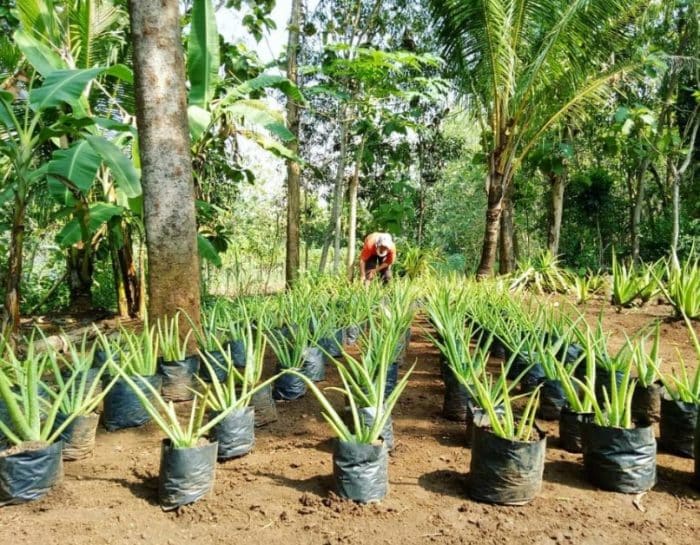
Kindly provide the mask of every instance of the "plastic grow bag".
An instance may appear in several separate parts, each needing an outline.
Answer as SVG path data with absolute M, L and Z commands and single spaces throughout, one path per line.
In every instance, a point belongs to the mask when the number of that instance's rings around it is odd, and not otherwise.
M 344 331 L 345 341 L 349 346 L 354 346 L 357 342 L 359 338 L 360 334 L 360 325 L 351 325 L 346 327 Z
M 398 376 L 399 366 L 399 362 L 395 362 L 388 366 L 386 380 L 384 398 L 386 399 L 392 393 L 396 386 L 399 380 Z
M 445 386 L 443 408 L 443 417 L 449 420 L 456 421 L 466 421 L 470 397 L 467 389 L 455 376 L 452 368 L 447 365 L 443 364 L 443 375 Z
M 96 433 L 100 418 L 98 414 L 93 413 L 86 415 L 80 415 L 74 418 L 61 433 L 60 437 L 63 443 L 63 459 L 69 461 L 73 461 L 85 459 L 93 452 L 95 445 Z M 64 413 L 59 412 L 56 416 L 54 424 L 54 429 L 56 429 L 64 423 L 67 417 Z
M 103 424 L 108 431 L 113 431 L 125 428 L 141 426 L 150 421 L 151 417 L 141 404 L 138 398 L 129 385 L 122 379 L 118 379 L 104 398 Z M 134 381 L 147 396 L 152 399 L 152 394 L 143 381 L 150 383 L 157 392 L 161 386 L 161 377 L 157 375 L 143 377 L 139 376 L 133 376 Z
M 559 438 L 561 448 L 569 452 L 576 453 L 582 452 L 582 427 L 584 423 L 593 422 L 594 413 L 579 413 L 572 411 L 567 407 L 563 407 L 560 414 L 559 423 Z
M 660 417 L 661 397 L 662 385 L 655 383 L 647 387 L 643 387 L 638 383 L 635 388 L 632 401 L 632 420 L 639 426 L 647 426 L 659 421 Z
M 204 352 L 204 357 L 210 365 L 207 366 L 204 362 L 201 362 L 199 369 L 199 376 L 206 382 L 212 382 L 211 371 L 209 370 L 209 366 L 213 368 L 214 373 L 219 382 L 224 382 L 228 375 L 228 366 L 224 354 L 218 350 Z
M 254 393 L 252 397 L 251 404 L 254 408 L 255 420 L 255 426 L 260 427 L 272 422 L 274 422 L 278 420 L 276 405 L 272 393 L 272 385 L 268 384 Z
M 51 488 L 61 480 L 63 475 L 62 454 L 62 442 L 58 441 L 52 444 L 39 449 L 25 450 L 14 454 L 0 453 L 0 506 L 19 504 L 39 499 L 46 495 Z
M 566 399 L 560 380 L 543 379 L 541 385 L 539 404 L 537 413 L 538 417 L 544 420 L 554 421 L 558 420 L 561 412 L 566 403 Z
M 340 357 L 342 353 L 342 349 L 344 338 L 344 329 L 340 329 L 335 332 L 334 336 L 321 338 L 318 343 L 322 349 L 326 352 L 332 357 Z
M 193 399 L 194 395 L 193 389 L 196 387 L 195 377 L 199 369 L 199 360 L 197 356 L 193 355 L 188 357 L 183 360 L 171 361 L 165 361 L 159 358 L 157 372 L 162 378 L 162 395 L 164 399 L 174 401 L 187 401 Z
M 104 365 L 107 361 L 107 353 L 101 349 L 97 349 L 94 353 L 93 358 L 92 367 L 100 367 Z M 119 362 L 121 358 L 119 352 L 113 352 L 112 358 L 115 363 Z
M 582 440 L 584 469 L 590 482 L 601 489 L 625 493 L 641 493 L 650 489 L 656 484 L 656 440 L 651 426 L 629 429 L 605 427 L 592 423 L 584 423 Z
M 393 425 L 391 417 L 390 415 L 383 427 L 380 436 L 388 450 L 392 450 L 394 447 L 394 440 Z M 365 407 L 359 409 L 360 417 L 366 426 L 370 426 L 374 423 L 376 411 L 374 407 Z
M 238 368 L 245 368 L 246 364 L 246 348 L 245 341 L 241 339 L 236 339 L 229 341 L 225 344 L 224 348 L 228 350 L 231 356 L 234 366 Z
M 284 373 L 279 376 L 274 382 L 273 391 L 273 398 L 276 400 L 282 400 L 289 401 L 298 399 L 304 396 L 307 390 L 306 383 L 300 378 L 295 375 Z
M 477 428 L 486 428 L 490 427 L 490 418 L 487 412 L 470 400 L 468 406 L 465 429 L 466 433 L 465 438 L 465 442 L 466 446 L 471 446 L 473 440 L 474 430 Z M 502 404 L 495 407 L 496 414 L 501 416 L 506 412 L 504 407 Z
M 698 405 L 670 399 L 663 397 L 660 402 L 661 407 L 659 429 L 660 429 L 659 446 L 663 451 L 689 458 L 694 458 L 694 440 L 698 417 Z
M 483 427 L 476 426 L 474 430 L 469 478 L 469 494 L 472 499 L 482 502 L 504 505 L 522 505 L 532 501 L 541 488 L 546 446 L 546 436 L 538 431 L 540 439 L 530 442 L 513 441 L 499 437 Z
M 364 503 L 380 501 L 388 494 L 388 459 L 386 446 L 382 441 L 375 444 L 365 444 L 341 441 L 336 439 L 333 454 L 333 473 L 338 494 L 344 498 Z
M 611 371 L 602 367 L 596 367 L 595 390 L 596 399 L 602 404 L 604 400 L 603 388 L 604 386 L 607 391 L 610 396 Z M 620 387 L 623 377 L 623 371 L 615 371 L 615 378 L 617 386 Z
M 210 492 L 214 483 L 217 453 L 218 446 L 216 442 L 208 443 L 201 446 L 179 449 L 173 447 L 169 439 L 164 439 L 162 443 L 159 479 L 159 500 L 163 510 L 171 510 L 198 500 Z
M 698 418 L 695 434 L 694 447 L 694 485 L 696 489 L 700 490 L 700 418 Z
M 508 380 L 515 380 L 522 375 L 519 386 L 523 392 L 528 392 L 534 390 L 546 377 L 543 368 L 539 362 L 531 363 L 529 354 L 523 352 L 514 357 L 507 374 Z
M 232 411 L 213 428 L 211 439 L 218 443 L 217 459 L 221 461 L 242 456 L 249 453 L 253 448 L 255 440 L 254 428 L 255 424 L 255 411 L 253 407 L 245 407 L 245 408 Z
M 304 350 L 303 357 L 303 362 L 301 371 L 306 377 L 315 382 L 317 382 L 325 380 L 325 364 L 323 352 L 319 347 L 308 347 Z

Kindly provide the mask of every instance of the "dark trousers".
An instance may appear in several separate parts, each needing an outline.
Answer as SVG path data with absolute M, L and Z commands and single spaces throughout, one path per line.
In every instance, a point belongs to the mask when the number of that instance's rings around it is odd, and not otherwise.
M 365 262 L 365 278 L 366 280 L 369 276 L 370 271 L 377 269 L 380 265 L 384 263 L 386 256 L 382 257 L 375 255 Z M 382 270 L 379 274 L 382 280 L 385 284 L 389 282 L 392 277 L 391 268 L 389 267 Z

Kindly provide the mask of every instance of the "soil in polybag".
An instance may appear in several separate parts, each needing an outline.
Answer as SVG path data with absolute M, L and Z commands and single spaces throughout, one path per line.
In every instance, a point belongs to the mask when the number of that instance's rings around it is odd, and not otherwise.
M 218 448 L 217 459 L 221 461 L 242 456 L 249 453 L 253 448 L 255 440 L 255 435 L 254 431 L 255 423 L 255 411 L 253 407 L 248 407 L 232 411 L 212 429 L 211 440 L 218 442 Z M 213 416 L 218 415 L 215 412 Z
M 632 401 L 632 419 L 635 424 L 642 427 L 647 426 L 659 421 L 660 417 L 661 397 L 662 385 L 655 383 L 647 387 L 642 386 L 638 383 L 635 388 Z
M 308 347 L 304 350 L 303 357 L 303 362 L 301 372 L 308 378 L 314 382 L 319 382 L 325 380 L 325 362 L 323 353 L 321 349 L 317 347 Z
M 213 380 L 211 375 L 210 366 L 219 382 L 224 382 L 228 375 L 228 364 L 224 355 L 220 350 L 213 350 L 204 353 L 204 357 L 210 365 L 208 366 L 203 362 L 200 363 L 199 370 L 199 375 L 204 382 L 212 382 Z
M 388 458 L 386 445 L 380 441 L 375 444 L 365 444 L 336 440 L 333 455 L 333 471 L 337 492 L 341 497 L 363 503 L 380 501 L 388 494 Z
M 641 493 L 650 489 L 656 484 L 656 442 L 652 427 L 646 427 L 627 429 L 600 426 L 594 423 L 584 423 L 582 444 L 584 469 L 588 479 L 592 484 L 602 489 L 625 493 Z
M 103 425 L 109 431 L 141 426 L 150 421 L 151 417 L 143 407 L 140 401 L 129 385 L 122 379 L 118 379 L 104 398 Z M 144 381 L 150 383 L 157 392 L 161 388 L 161 375 L 154 375 L 145 377 L 137 376 L 131 377 L 151 401 L 153 396 L 149 389 L 145 386 Z
M 302 379 L 295 375 L 284 373 L 279 376 L 274 382 L 273 391 L 273 396 L 274 400 L 289 401 L 298 399 L 304 396 L 307 390 L 306 384 Z
M 62 454 L 62 442 L 58 441 L 50 445 L 43 443 L 25 443 L 0 452 L 0 506 L 19 504 L 39 499 L 46 495 L 52 487 L 60 481 L 63 475 Z
M 63 459 L 69 461 L 75 461 L 84 459 L 91 455 L 94 449 L 96 434 L 100 416 L 95 413 L 85 415 L 79 415 L 72 420 L 60 434 L 60 438 L 63 443 Z M 67 418 L 66 414 L 58 412 L 54 424 L 54 430 L 63 424 Z
M 537 440 L 528 442 L 514 441 L 497 436 L 487 429 L 475 426 L 473 438 L 469 478 L 469 496 L 476 501 L 504 505 L 522 505 L 532 501 L 541 488 L 546 446 L 546 437 L 538 430 L 534 431 L 540 436 Z
M 543 420 L 554 421 L 558 420 L 561 412 L 566 403 L 566 398 L 560 380 L 553 380 L 544 378 L 541 383 L 540 396 L 537 416 Z
M 272 385 L 268 384 L 254 393 L 252 397 L 251 404 L 253 406 L 255 415 L 255 427 L 260 427 L 278 420 L 276 405 L 272 393 Z
M 560 414 L 559 425 L 559 438 L 561 448 L 569 452 L 576 453 L 582 452 L 582 443 L 583 423 L 593 422 L 594 413 L 579 413 L 572 411 L 567 407 L 563 407 Z
M 164 511 L 171 510 L 187 504 L 193 503 L 206 495 L 212 490 L 214 482 L 218 446 L 216 442 L 207 442 L 197 447 L 178 449 L 173 447 L 169 439 L 165 439 L 162 444 L 159 480 L 159 502 Z
M 164 399 L 172 401 L 188 401 L 193 399 L 196 382 L 195 376 L 199 369 L 200 364 L 198 356 L 189 356 L 183 360 L 171 361 L 164 361 L 159 358 L 157 372 L 162 378 L 162 387 L 161 391 Z
M 660 432 L 659 443 L 659 448 L 666 452 L 689 458 L 694 458 L 694 440 L 698 417 L 698 405 L 693 403 L 687 403 L 663 397 L 661 403 L 659 428 Z
M 469 403 L 471 398 L 466 387 L 455 377 L 453 369 L 449 366 L 443 363 L 443 377 L 445 386 L 443 408 L 442 414 L 444 418 L 454 421 L 466 421 Z

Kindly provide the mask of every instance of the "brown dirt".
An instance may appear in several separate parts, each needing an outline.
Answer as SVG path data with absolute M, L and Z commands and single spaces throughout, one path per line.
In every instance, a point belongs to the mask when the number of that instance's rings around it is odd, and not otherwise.
M 279 421 L 257 430 L 257 443 L 251 455 L 218 465 L 215 491 L 211 497 L 175 512 L 163 513 L 157 505 L 157 479 L 161 434 L 153 426 L 113 433 L 99 432 L 95 454 L 87 460 L 65 464 L 66 479 L 44 499 L 27 505 L 0 509 L 0 530 L 4 542 L 30 545 L 75 544 L 283 543 L 287 545 L 306 544 L 424 543 L 535 544 L 695 544 L 700 531 L 700 495 L 689 487 L 694 461 L 660 453 L 658 457 L 658 485 L 636 502 L 634 496 L 598 491 L 584 480 L 581 457 L 558 449 L 556 424 L 543 423 L 550 435 L 542 491 L 531 504 L 521 507 L 497 507 L 469 501 L 465 488 L 471 452 L 463 446 L 464 426 L 440 418 L 443 390 L 436 351 L 420 337 L 420 326 L 415 326 L 408 360 L 420 362 L 395 413 L 396 448 L 390 459 L 390 494 L 382 504 L 362 506 L 340 500 L 332 493 L 331 436 L 312 397 L 278 405 Z M 605 325 L 615 331 L 617 343 L 621 329 L 630 333 L 654 319 L 668 315 L 668 307 L 652 307 L 619 313 L 608 311 Z M 680 323 L 664 323 L 665 356 L 672 362 L 676 345 L 688 362 L 696 361 L 685 331 Z M 586 313 L 591 318 L 600 308 L 591 303 Z

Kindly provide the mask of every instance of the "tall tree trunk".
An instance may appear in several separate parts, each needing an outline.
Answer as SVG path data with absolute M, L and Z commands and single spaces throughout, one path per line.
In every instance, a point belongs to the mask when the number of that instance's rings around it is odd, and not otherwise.
M 11 233 L 7 275 L 5 293 L 5 319 L 14 337 L 18 333 L 20 322 L 20 301 L 21 293 L 20 288 L 22 272 L 22 256 L 25 232 L 24 228 L 25 206 L 23 202 L 16 202 Z
M 513 192 L 514 190 L 512 182 L 505 190 L 505 194 L 502 203 L 502 210 L 500 220 L 500 251 L 499 272 L 502 274 L 507 274 L 515 270 L 514 239 L 515 234 L 514 229 L 514 219 Z
M 551 191 L 550 206 L 550 219 L 548 231 L 548 248 L 552 255 L 557 256 L 559 249 L 559 245 L 563 212 L 564 190 L 564 177 L 553 173 L 548 173 Z
M 192 178 L 187 110 L 184 58 L 181 40 L 179 2 L 175 0 L 129 0 L 132 37 L 138 129 L 144 196 L 144 212 L 148 257 L 148 316 L 153 320 L 166 316 L 173 316 L 182 309 L 198 324 L 200 315 L 200 263 L 198 255 L 194 184 Z
M 480 261 L 477 271 L 477 278 L 483 278 L 488 276 L 492 273 L 499 241 L 500 221 L 505 180 L 504 175 L 496 170 L 495 165 L 497 162 L 497 158 L 492 158 L 488 180 L 488 195 L 484 236 Z
M 631 237 L 632 257 L 633 263 L 638 263 L 640 259 L 640 230 L 642 210 L 645 198 L 645 192 L 644 177 L 650 160 L 646 157 L 642 162 L 635 177 L 635 199 L 632 211 L 631 220 Z
M 355 266 L 354 268 L 357 224 L 357 199 L 359 183 L 360 165 L 364 148 L 364 139 L 358 151 L 353 174 L 350 180 L 348 193 L 349 205 L 348 236 L 348 241 L 347 260 L 346 260 L 348 279 L 352 282 L 354 278 Z
M 92 253 L 86 243 L 82 242 L 69 248 L 67 252 L 67 260 L 68 280 L 70 299 L 70 312 L 83 313 L 92 309 L 92 296 L 91 291 L 93 280 L 93 266 Z
M 343 193 L 343 184 L 346 161 L 348 124 L 346 120 L 347 109 L 344 105 L 340 111 L 339 119 L 340 123 L 340 129 L 339 144 L 340 148 L 337 169 L 334 184 L 331 215 L 328 229 L 321 256 L 321 260 L 319 266 L 319 272 L 324 273 L 327 262 L 328 254 L 331 242 L 334 242 L 334 271 L 336 274 L 339 266 L 339 254 L 340 238 L 341 216 Z
M 300 224 L 300 166 L 298 162 L 288 158 L 287 163 L 287 234 L 285 280 L 288 287 L 293 285 L 299 274 L 300 256 L 299 236 Z M 297 56 L 300 45 L 301 7 L 301 0 L 293 0 L 289 28 L 289 35 L 287 51 L 287 78 L 294 83 L 298 83 L 298 75 Z M 299 108 L 295 100 L 288 98 L 287 103 L 287 119 L 288 127 L 296 139 L 288 144 L 288 148 L 296 155 L 299 151 Z

